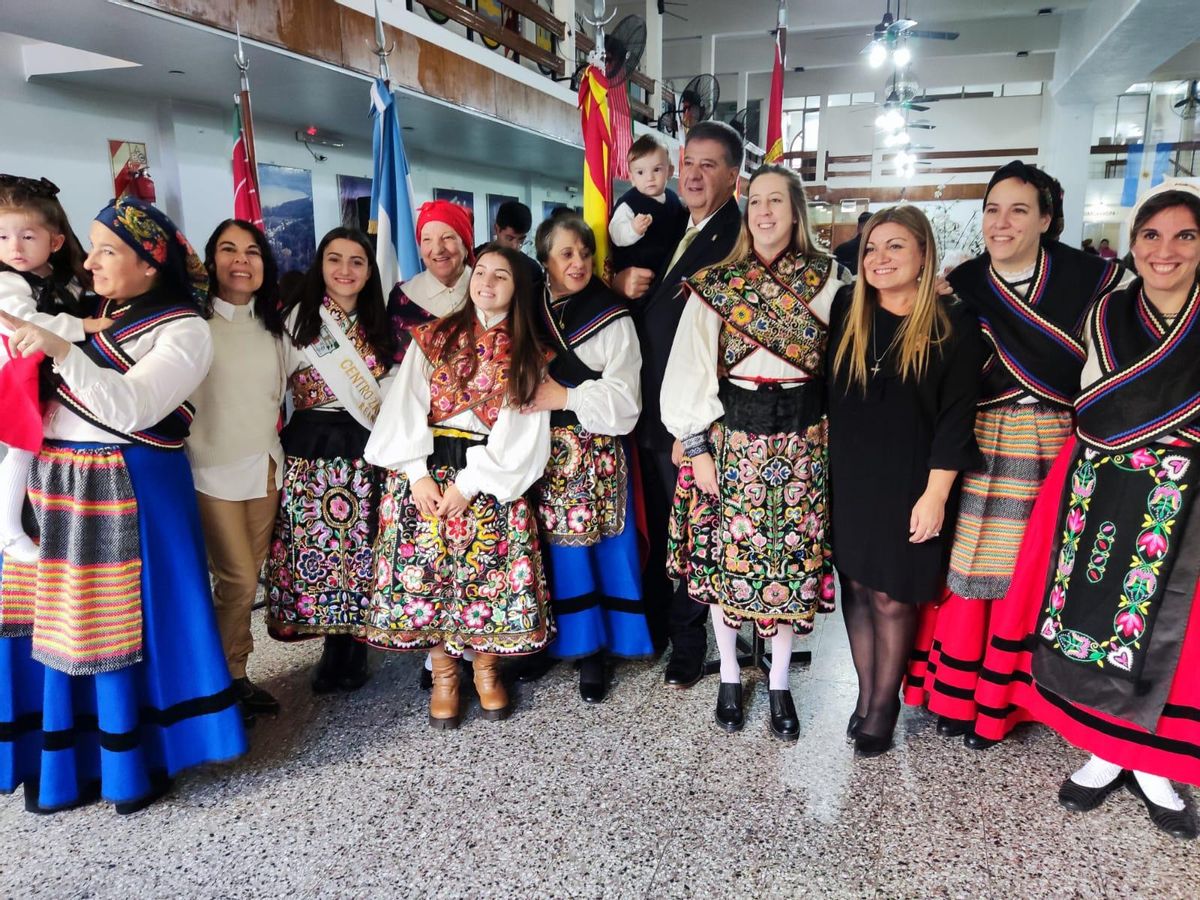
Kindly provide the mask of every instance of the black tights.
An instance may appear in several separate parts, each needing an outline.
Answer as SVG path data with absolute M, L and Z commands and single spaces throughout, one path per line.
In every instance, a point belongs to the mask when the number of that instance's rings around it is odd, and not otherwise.
M 859 685 L 856 713 L 864 718 L 859 730 L 866 735 L 881 736 L 892 733 L 900 710 L 899 691 L 916 633 L 918 608 L 915 604 L 901 603 L 882 592 L 871 589 L 843 576 L 841 580 L 842 594 L 842 608 Z

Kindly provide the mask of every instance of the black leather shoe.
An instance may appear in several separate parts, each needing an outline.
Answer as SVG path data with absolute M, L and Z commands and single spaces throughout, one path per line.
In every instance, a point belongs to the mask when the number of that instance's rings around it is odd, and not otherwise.
M 579 693 L 584 702 L 591 704 L 598 704 L 606 699 L 607 691 L 604 655 L 597 653 L 580 661 L 580 670 Z
M 1058 800 L 1061 806 L 1073 812 L 1086 812 L 1097 809 L 1111 793 L 1121 787 L 1125 780 L 1125 773 L 1122 772 L 1108 784 L 1097 788 L 1091 788 L 1078 784 L 1068 777 L 1061 785 L 1058 794 Z
M 798 717 L 790 690 L 769 690 L 770 722 L 771 731 L 777 737 L 785 741 L 797 741 L 799 733 L 799 724 Z
M 1182 810 L 1175 810 L 1155 804 L 1144 793 L 1137 781 L 1136 776 L 1130 773 L 1127 779 L 1127 786 L 1130 792 L 1144 804 L 1154 825 L 1171 836 L 1180 839 L 1193 840 L 1197 838 L 1197 825 L 1195 817 L 1191 810 L 1186 807 Z
M 964 736 L 963 742 L 966 747 L 970 749 L 980 751 L 989 749 L 999 743 L 999 741 L 986 738 L 972 731 Z
M 331 693 L 337 690 L 341 675 L 351 648 L 352 638 L 345 635 L 327 635 L 324 640 L 324 648 L 316 669 L 312 683 L 313 692 L 319 694 Z
M 518 682 L 527 683 L 534 682 L 540 679 L 560 661 L 543 651 L 523 658 L 515 666 L 515 677 Z
M 346 661 L 338 681 L 338 686 L 341 690 L 349 692 L 356 691 L 366 684 L 370 677 L 368 647 L 366 643 L 355 640 L 351 645 L 347 655 Z
M 955 719 L 939 715 L 937 725 L 937 732 L 939 736 L 946 737 L 957 737 L 965 735 L 972 731 L 972 722 L 965 720 Z
M 726 683 L 722 682 L 719 686 L 715 715 L 716 722 L 721 728 L 730 733 L 740 731 L 745 723 L 742 709 L 743 695 L 743 689 L 741 683 Z
M 432 672 L 429 670 L 422 667 L 419 680 L 419 686 L 420 690 L 432 690 Z
M 847 743 L 854 743 L 864 718 L 855 712 L 850 716 L 846 730 L 846 739 Z
M 274 696 L 264 689 L 256 685 L 247 677 L 234 679 L 233 685 L 239 703 L 244 713 L 249 713 L 253 715 L 277 715 L 280 710 L 280 704 Z
M 867 758 L 879 756 L 891 749 L 893 745 L 893 732 L 889 731 L 886 735 L 873 735 L 865 733 L 860 730 L 854 739 L 855 751 L 856 756 Z
M 679 651 L 674 651 L 666 667 L 665 674 L 665 684 L 681 688 L 688 688 L 696 684 L 703 676 L 704 662 L 701 655 L 686 654 Z

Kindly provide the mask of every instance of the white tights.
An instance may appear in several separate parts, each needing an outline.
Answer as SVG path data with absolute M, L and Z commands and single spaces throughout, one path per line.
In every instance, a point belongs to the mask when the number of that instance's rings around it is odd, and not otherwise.
M 1132 771 L 1140 788 L 1152 803 L 1173 810 L 1183 810 L 1184 804 L 1168 779 L 1138 771 Z M 1084 787 L 1097 788 L 1106 786 L 1119 776 L 1122 770 L 1120 766 L 1093 755 L 1085 765 L 1071 775 L 1071 780 Z
M 31 561 L 37 558 L 36 546 L 24 532 L 21 521 L 21 514 L 26 494 L 26 487 L 34 453 L 10 447 L 0 461 L 0 549 L 14 558 L 24 561 Z
M 737 660 L 737 630 L 726 623 L 719 605 L 711 605 L 710 614 L 720 658 L 720 679 L 722 683 L 740 683 L 740 666 Z M 771 668 L 768 681 L 770 690 L 787 690 L 789 686 L 789 669 L 792 650 L 793 633 L 789 623 L 780 622 L 777 633 L 770 639 Z

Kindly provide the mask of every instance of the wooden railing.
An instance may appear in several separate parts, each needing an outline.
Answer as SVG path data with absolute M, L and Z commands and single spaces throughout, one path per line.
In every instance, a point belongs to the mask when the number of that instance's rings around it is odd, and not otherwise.
M 802 181 L 815 182 L 817 173 L 817 151 L 793 151 L 784 153 L 781 158 L 784 164 L 799 172 Z
M 1200 140 L 1145 145 L 1115 144 L 1094 144 L 1090 149 L 1091 156 L 1102 158 L 1098 162 L 1103 161 L 1103 171 L 1093 166 L 1089 174 L 1094 178 L 1115 179 L 1124 178 L 1126 174 L 1128 153 L 1132 146 L 1143 146 L 1143 153 L 1152 153 L 1164 148 L 1168 151 L 1169 168 L 1165 174 L 1169 177 L 1196 177 L 1196 173 L 1200 171 L 1200 160 L 1196 157 L 1200 148 Z
M 565 71 L 565 62 L 556 52 L 544 49 L 526 38 L 518 31 L 510 29 L 474 9 L 453 0 L 418 0 L 427 9 L 456 22 L 520 56 L 527 58 L 542 68 L 553 73 L 555 77 L 562 77 Z M 564 40 L 566 33 L 566 25 L 531 0 L 505 0 L 504 6 L 525 17 L 551 32 L 557 40 Z
M 1038 148 L 1015 148 L 960 151 L 916 151 L 919 160 L 991 160 L 991 162 L 965 165 L 923 166 L 917 169 L 917 175 L 949 175 L 987 173 L 995 171 L 1005 161 L 1017 158 L 1037 157 Z M 885 157 L 894 151 L 888 150 L 865 155 L 826 156 L 824 172 L 825 180 L 850 177 L 871 177 L 874 173 L 875 163 L 881 152 Z M 852 165 L 856 168 L 842 168 Z

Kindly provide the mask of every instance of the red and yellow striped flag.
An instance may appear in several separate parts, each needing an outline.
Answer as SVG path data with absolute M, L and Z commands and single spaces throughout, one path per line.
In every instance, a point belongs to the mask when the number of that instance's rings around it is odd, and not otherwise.
M 594 272 L 602 277 L 608 278 L 609 246 L 608 227 L 611 209 L 613 184 L 611 162 L 613 147 L 607 83 L 604 73 L 594 66 L 588 66 L 579 89 L 579 102 L 585 154 L 583 180 L 583 216 L 594 233 L 597 250 L 594 261 Z

